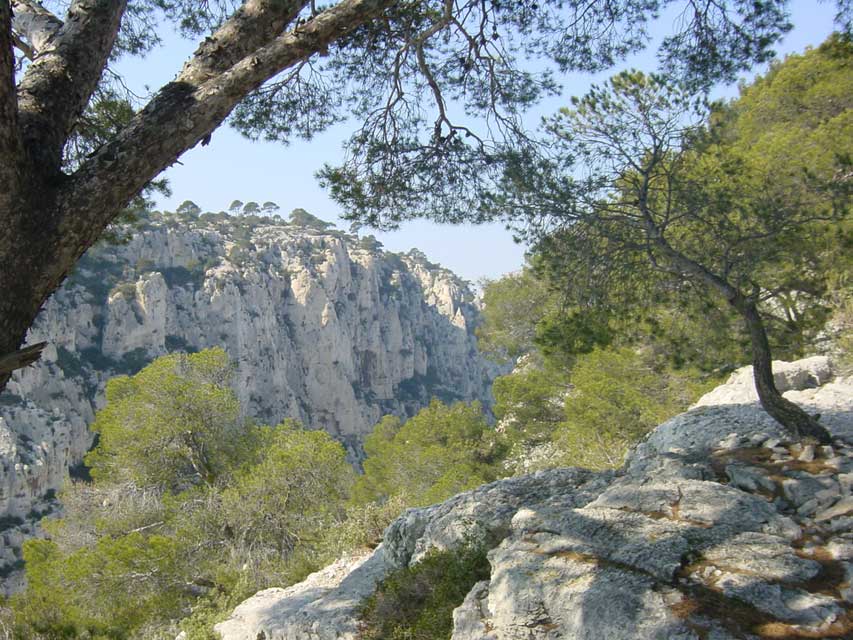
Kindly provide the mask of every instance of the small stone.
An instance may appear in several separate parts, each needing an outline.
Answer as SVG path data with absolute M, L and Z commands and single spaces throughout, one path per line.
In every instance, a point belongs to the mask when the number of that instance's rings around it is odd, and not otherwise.
M 816 512 L 819 506 L 819 502 L 816 498 L 812 498 L 804 503 L 797 509 L 797 513 L 802 516 L 806 516 L 811 515 Z
M 834 560 L 853 560 L 853 542 L 844 540 L 834 539 L 829 542 L 826 546 L 827 551 L 828 551 Z
M 852 512 L 853 512 L 853 497 L 848 496 L 841 499 L 829 508 L 823 510 L 815 516 L 815 522 L 821 522 L 829 520 L 837 517 L 844 516 Z
M 777 438 L 770 438 L 764 442 L 762 446 L 769 449 L 775 449 L 779 445 L 781 441 Z
M 845 570 L 845 579 L 846 587 L 839 589 L 839 592 L 846 602 L 853 604 L 853 563 L 847 562 L 843 562 L 842 564 Z
M 797 459 L 803 462 L 810 462 L 814 460 L 815 450 L 813 445 L 805 445 L 802 451 L 799 455 Z
M 837 477 L 840 485 L 841 493 L 845 496 L 850 496 L 853 491 L 853 473 L 847 473 L 845 474 L 838 474 Z
M 731 485 L 748 492 L 756 492 L 760 488 L 770 492 L 775 491 L 776 485 L 773 480 L 765 476 L 763 472 L 758 468 L 737 464 L 731 464 L 726 467 L 725 471 L 730 480 Z
M 844 516 L 844 517 L 836 518 L 829 523 L 829 530 L 835 533 L 840 532 L 849 531 L 853 531 L 853 517 Z
M 836 470 L 841 468 L 842 464 L 846 461 L 842 457 L 836 456 L 837 457 L 830 458 L 824 461 L 824 465 L 831 467 Z
M 838 489 L 827 488 L 816 492 L 814 496 L 822 506 L 827 506 L 835 502 L 840 497 L 840 493 Z
M 796 506 L 802 505 L 813 500 L 820 491 L 825 491 L 826 489 L 821 483 L 809 474 L 798 472 L 795 477 L 786 478 L 782 483 L 783 495 Z
M 835 451 L 831 445 L 821 445 L 821 451 L 824 457 L 831 458 L 835 456 Z
M 738 448 L 741 442 L 741 437 L 736 433 L 731 433 L 717 443 L 717 448 L 720 449 L 729 450 Z
M 819 483 L 823 486 L 828 489 L 834 489 L 840 493 L 840 487 L 834 476 L 817 476 L 816 478 Z

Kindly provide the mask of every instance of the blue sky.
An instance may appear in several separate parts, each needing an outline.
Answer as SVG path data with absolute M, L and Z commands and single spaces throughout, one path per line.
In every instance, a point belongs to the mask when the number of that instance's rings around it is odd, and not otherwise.
M 287 146 L 274 143 L 248 141 L 226 126 L 216 130 L 209 146 L 192 149 L 181 157 L 180 163 L 165 171 L 174 195 L 157 203 L 162 208 L 173 209 L 184 200 L 192 200 L 205 210 L 225 210 L 233 199 L 262 202 L 270 200 L 280 204 L 283 214 L 298 206 L 345 229 L 349 224 L 338 219 L 339 208 L 319 186 L 314 174 L 325 163 L 335 163 L 341 156 L 341 145 L 355 125 L 351 122 L 338 125 L 309 141 L 296 141 Z M 500 225 L 450 226 L 418 221 L 404 224 L 400 231 L 373 234 L 391 251 L 403 251 L 417 246 L 433 261 L 438 262 L 471 281 L 497 277 L 518 269 L 523 261 L 524 247 L 514 244 L 510 233 Z M 195 43 L 182 40 L 175 36 L 164 36 L 165 45 L 142 59 L 120 61 L 119 69 L 133 89 L 142 95 L 154 90 L 174 77 L 195 47 Z M 823 41 L 833 29 L 834 2 L 816 2 L 812 0 L 798 0 L 791 3 L 793 30 L 776 49 L 779 54 L 797 52 Z M 563 95 L 545 101 L 529 114 L 530 126 L 535 126 L 543 115 L 551 114 L 567 103 L 568 96 L 584 94 L 592 83 L 610 77 L 618 68 L 596 76 L 576 74 L 562 77 Z M 654 51 L 648 51 L 631 58 L 621 68 L 655 69 Z M 670 14 L 661 18 L 655 30 L 659 33 L 670 31 L 674 17 Z M 716 88 L 715 97 L 730 97 L 736 94 L 735 86 Z

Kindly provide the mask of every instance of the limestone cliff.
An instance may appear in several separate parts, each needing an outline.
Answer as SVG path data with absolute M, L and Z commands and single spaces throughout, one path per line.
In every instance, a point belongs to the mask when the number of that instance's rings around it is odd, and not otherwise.
M 34 533 L 30 522 L 53 507 L 53 495 L 93 442 L 87 427 L 103 399 L 104 382 L 114 374 L 135 372 L 155 357 L 177 350 L 196 350 L 216 345 L 224 347 L 237 365 L 236 390 L 248 414 L 270 424 L 291 416 L 309 427 L 327 430 L 343 442 L 357 459 L 362 439 L 383 414 L 411 415 L 433 398 L 488 401 L 495 368 L 478 354 L 474 332 L 478 316 L 475 297 L 464 282 L 415 251 L 402 255 L 385 252 L 377 242 L 317 226 L 285 224 L 281 219 L 211 214 L 199 216 L 153 215 L 145 219 L 126 244 L 102 246 L 90 251 L 42 311 L 29 340 L 50 342 L 41 362 L 18 373 L 0 398 L 0 575 L 19 565 L 20 540 Z
M 358 636 L 358 608 L 380 579 L 397 568 L 417 563 L 431 548 L 447 549 L 469 539 L 500 540 L 489 552 L 490 578 L 476 584 L 453 614 L 453 640 L 630 640 L 725 640 L 763 638 L 853 638 L 853 378 L 835 378 L 825 357 L 779 366 L 778 382 L 787 396 L 818 412 L 836 440 L 832 446 L 817 447 L 785 441 L 778 425 L 755 403 L 748 369 L 741 371 L 687 412 L 658 427 L 629 456 L 617 472 L 594 472 L 571 468 L 550 470 L 491 483 L 435 506 L 407 511 L 386 530 L 382 545 L 364 556 L 344 559 L 288 589 L 266 589 L 242 604 L 217 629 L 224 640 L 355 640 Z

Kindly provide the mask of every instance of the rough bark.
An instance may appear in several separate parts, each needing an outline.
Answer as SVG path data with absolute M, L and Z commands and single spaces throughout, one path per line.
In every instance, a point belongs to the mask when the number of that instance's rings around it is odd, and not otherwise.
M 12 0 L 11 4 L 14 15 L 13 24 L 14 30 L 27 40 L 32 49 L 33 58 L 46 48 L 51 39 L 55 36 L 63 24 L 61 20 L 38 3 L 30 0 Z
M 162 88 L 114 139 L 99 149 L 70 176 L 61 172 L 61 150 L 73 126 L 94 91 L 116 37 L 125 2 L 98 0 L 75 0 L 66 19 L 31 65 L 18 91 L 17 112 L 11 99 L 0 107 L 10 112 L 3 125 L 20 118 L 20 127 L 0 127 L 0 137 L 14 131 L 14 139 L 0 138 L 4 150 L 18 140 L 23 149 L 18 162 L 0 168 L 0 214 L 4 227 L 0 245 L 0 355 L 16 352 L 45 300 L 58 287 L 71 268 L 121 210 L 142 187 L 220 125 L 239 101 L 269 78 L 321 51 L 395 4 L 395 0 L 343 0 L 309 20 L 286 31 L 308 1 L 248 0 L 223 26 L 203 42 L 175 80 Z M 6 9 L 0 43 L 12 64 L 8 71 L 0 56 L 5 91 L 14 93 L 8 3 L 0 3 Z M 10 374 L 0 371 L 0 391 L 8 380 Z M 14 184 L 4 177 L 7 173 L 18 180 Z
M 45 43 L 23 77 L 18 92 L 18 104 L 21 134 L 30 154 L 34 170 L 43 176 L 58 176 L 61 169 L 61 156 L 64 145 L 75 123 L 85 108 L 97 86 L 115 41 L 127 0 L 75 0 L 70 6 L 65 22 Z
M 797 405 L 783 397 L 776 387 L 772 369 L 772 356 L 764 324 L 754 302 L 741 299 L 731 303 L 744 320 L 750 336 L 752 354 L 753 376 L 757 393 L 762 406 L 769 415 L 800 437 L 812 438 L 823 444 L 831 444 L 831 437 L 828 431 L 814 418 Z
M 15 83 L 15 65 L 11 37 L 11 15 L 9 3 L 0 3 L 0 123 L 4 123 L 0 128 L 0 158 L 4 159 L 0 167 L 0 209 L 12 206 L 14 193 L 18 190 L 20 181 L 19 170 L 22 146 L 17 123 L 17 101 Z

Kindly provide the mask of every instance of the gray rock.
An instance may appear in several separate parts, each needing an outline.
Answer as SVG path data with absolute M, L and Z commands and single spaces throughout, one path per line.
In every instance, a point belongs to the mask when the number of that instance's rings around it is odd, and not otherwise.
M 821 511 L 815 515 L 815 521 L 820 522 L 847 515 L 853 512 L 853 497 L 848 496 L 841 499 L 830 507 Z
M 816 356 L 791 363 L 779 361 L 773 361 L 774 382 L 779 392 L 796 391 L 816 388 L 827 383 L 833 376 L 832 362 L 825 356 Z M 703 396 L 693 407 L 753 403 L 757 401 L 751 365 L 739 369 L 732 374 L 726 383 Z
M 481 581 L 472 588 L 461 605 L 453 611 L 453 634 L 450 640 L 498 640 L 497 636 L 492 633 L 485 621 L 491 617 L 488 607 L 489 581 Z
M 726 597 L 742 601 L 780 621 L 811 627 L 819 627 L 833 622 L 843 615 L 844 611 L 837 601 L 827 596 L 768 582 L 761 576 L 744 575 L 739 573 L 728 573 L 717 581 L 717 586 Z
M 815 477 L 803 472 L 794 472 L 782 482 L 782 488 L 785 496 L 796 508 L 816 498 L 817 493 L 824 490 L 824 487 Z
M 730 480 L 730 484 L 740 489 L 751 492 L 756 492 L 762 490 L 773 493 L 777 487 L 775 481 L 769 477 L 759 469 L 745 465 L 739 464 L 731 464 L 726 466 L 725 471 Z
M 804 462 L 810 462 L 814 460 L 815 450 L 814 445 L 809 444 L 804 446 L 797 459 Z
M 817 575 L 821 568 L 820 564 L 812 560 L 799 557 L 787 541 L 779 537 L 755 532 L 746 532 L 702 550 L 703 559 L 724 570 L 734 570 L 760 576 L 763 581 L 794 582 L 806 581 Z

